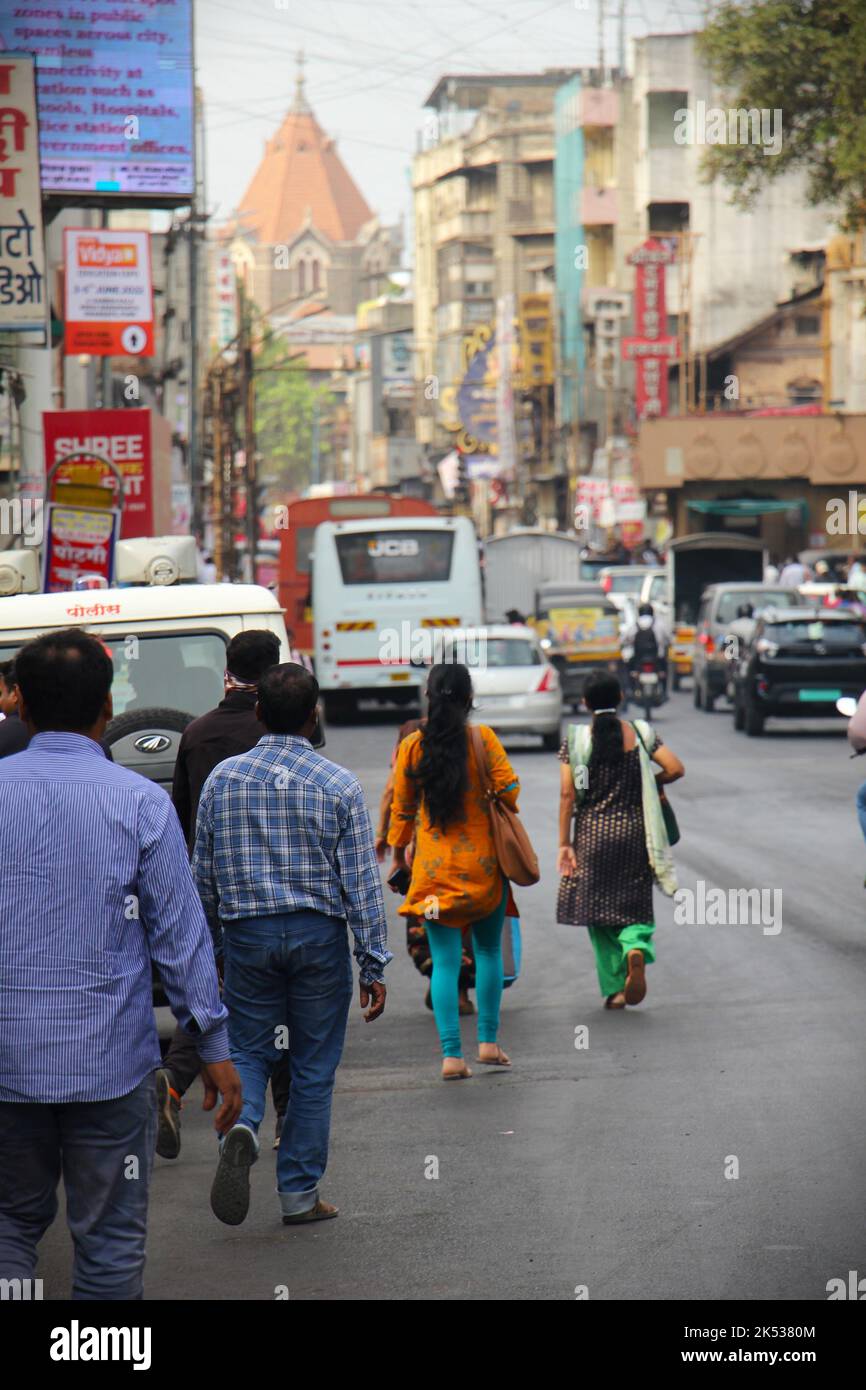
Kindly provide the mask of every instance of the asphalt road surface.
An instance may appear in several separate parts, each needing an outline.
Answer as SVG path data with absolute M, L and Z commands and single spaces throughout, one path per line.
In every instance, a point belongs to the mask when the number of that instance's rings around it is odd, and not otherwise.
M 210 1120 L 191 1093 L 183 1112 L 183 1153 L 174 1163 L 157 1159 L 152 1187 L 146 1298 L 269 1299 L 284 1289 L 291 1299 L 572 1300 L 583 1286 L 591 1299 L 825 1299 L 828 1279 L 866 1272 L 863 1053 L 866 964 L 866 854 L 852 800 L 866 765 L 849 761 L 843 723 L 770 724 L 760 740 L 736 733 L 724 702 L 712 716 L 696 712 L 686 691 L 660 711 L 656 727 L 686 764 L 686 779 L 671 790 L 683 835 L 675 853 L 682 888 L 755 888 L 781 891 L 781 931 L 754 925 L 677 925 L 672 901 L 656 892 L 658 961 L 650 968 L 648 1000 L 636 1010 L 603 1012 L 586 932 L 554 924 L 558 763 L 525 739 L 508 743 L 522 783 L 521 811 L 539 852 L 543 881 L 518 895 L 523 918 L 524 972 L 504 999 L 502 1039 L 515 1064 L 509 1075 L 478 1068 L 469 1082 L 441 1083 L 433 1017 L 423 1006 L 424 983 L 406 954 L 397 901 L 387 892 L 394 955 L 384 1018 L 367 1026 L 355 1004 L 335 1096 L 330 1165 L 321 1191 L 340 1206 L 340 1219 L 297 1230 L 282 1227 L 274 1191 L 274 1155 L 266 1144 L 253 1173 L 251 1214 L 241 1228 L 222 1227 L 209 1211 L 208 1196 L 217 1154 Z M 357 771 L 375 809 L 393 743 L 395 719 L 362 715 L 354 725 L 329 729 L 327 755 Z M 69 1297 L 70 1244 L 61 1217 L 43 1241 L 40 1269 L 47 1297 Z M 473 1019 L 462 1020 L 467 1059 L 474 1055 Z M 580 1027 L 588 1027 L 588 1048 L 574 1046 Z M 261 1132 L 270 1141 L 272 1115 Z

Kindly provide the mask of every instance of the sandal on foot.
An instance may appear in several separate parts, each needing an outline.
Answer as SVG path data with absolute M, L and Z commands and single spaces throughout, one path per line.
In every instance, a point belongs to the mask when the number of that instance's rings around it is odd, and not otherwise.
M 442 1079 L 446 1081 L 456 1079 L 463 1079 L 470 1078 L 472 1074 L 465 1062 L 462 1058 L 448 1058 L 443 1060 Z M 446 1061 L 459 1061 L 461 1065 L 460 1069 L 446 1070 L 445 1065 Z
M 628 972 L 624 992 L 626 1005 L 637 1005 L 645 998 L 647 991 L 645 972 L 645 963 L 643 953 L 638 948 L 628 952 L 627 957 Z
M 625 994 L 621 991 L 613 995 L 608 996 L 604 1005 L 605 1009 L 616 1010 L 624 1008 L 626 1004 Z
M 319 1199 L 312 1208 L 302 1213 L 283 1216 L 282 1220 L 284 1225 L 295 1225 L 308 1223 L 321 1220 L 332 1219 L 338 1216 L 338 1208 L 331 1204 Z
M 497 1054 L 495 1057 L 485 1058 L 480 1055 L 480 1050 L 476 1060 L 483 1065 L 508 1067 L 511 1065 L 510 1058 L 498 1044 L 483 1044 L 479 1046 L 497 1046 Z

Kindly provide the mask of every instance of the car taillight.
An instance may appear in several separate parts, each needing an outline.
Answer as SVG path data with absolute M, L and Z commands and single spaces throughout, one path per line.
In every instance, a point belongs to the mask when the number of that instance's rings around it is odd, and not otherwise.
M 715 650 L 715 644 L 711 635 L 707 632 L 701 632 L 698 636 L 698 643 L 705 648 L 706 655 L 710 656 L 714 654 Z
M 602 588 L 605 593 L 609 593 L 612 589 L 613 581 L 612 576 L 608 575 L 602 578 L 601 583 Z
M 645 672 L 653 672 L 655 668 L 653 662 L 644 662 L 641 669 Z
M 558 677 L 552 667 L 548 667 L 543 674 L 540 682 L 535 693 L 544 693 L 558 688 Z

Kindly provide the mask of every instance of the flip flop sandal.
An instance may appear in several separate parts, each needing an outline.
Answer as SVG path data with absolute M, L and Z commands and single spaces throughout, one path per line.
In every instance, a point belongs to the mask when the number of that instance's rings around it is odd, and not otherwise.
M 500 1046 L 498 1049 L 498 1056 L 495 1058 L 482 1058 L 479 1054 L 476 1058 L 477 1062 L 483 1065 L 489 1066 L 510 1067 L 511 1065 L 510 1059 Z
M 645 998 L 647 991 L 644 957 L 642 951 L 635 949 L 628 952 L 627 957 L 628 973 L 625 985 L 625 1002 L 629 1005 L 637 1005 Z
M 462 1070 L 445 1072 L 441 1074 L 443 1080 L 446 1081 L 461 1079 L 469 1079 L 472 1075 L 471 1071 L 465 1063 Z
M 626 1004 L 625 996 L 621 991 L 617 994 L 609 996 L 605 1001 L 604 1008 L 610 1010 L 618 1010 L 624 1008 Z

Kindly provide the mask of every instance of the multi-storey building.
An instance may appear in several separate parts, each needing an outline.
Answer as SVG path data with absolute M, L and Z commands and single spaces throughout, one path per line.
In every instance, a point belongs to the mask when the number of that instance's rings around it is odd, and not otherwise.
M 532 507 L 539 489 L 555 475 L 552 360 L 555 214 L 553 184 L 555 94 L 571 72 L 557 69 L 539 74 L 443 75 L 427 99 L 428 117 L 413 168 L 415 239 L 415 345 L 418 392 L 418 439 L 435 459 L 457 446 L 466 461 L 470 476 L 500 477 L 503 487 L 514 485 Z M 496 394 L 501 365 L 514 388 L 517 419 L 513 442 L 501 434 L 512 432 Z M 516 339 L 499 364 L 495 350 L 498 314 L 501 337 Z

